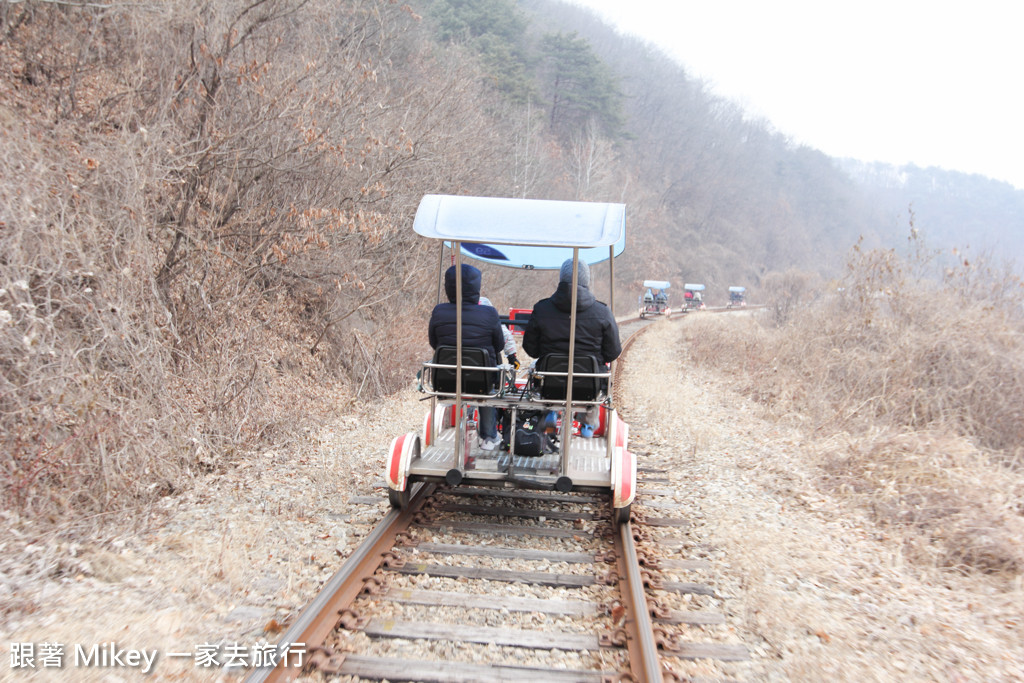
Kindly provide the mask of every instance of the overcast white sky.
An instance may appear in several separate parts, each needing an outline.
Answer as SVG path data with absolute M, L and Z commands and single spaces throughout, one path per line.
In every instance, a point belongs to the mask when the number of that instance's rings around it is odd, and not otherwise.
M 622 31 L 645 38 L 675 58 L 693 75 L 709 83 L 714 93 L 737 102 L 752 116 L 764 118 L 786 136 L 833 156 L 978 173 L 1024 187 L 1024 2 L 1017 0 L 615 0 L 569 0 L 592 9 Z

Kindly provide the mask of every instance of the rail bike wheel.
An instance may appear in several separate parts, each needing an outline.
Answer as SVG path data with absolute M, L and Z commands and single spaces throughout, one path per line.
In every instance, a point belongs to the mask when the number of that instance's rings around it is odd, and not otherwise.
M 428 447 L 433 445 L 433 439 L 432 432 L 436 429 L 437 433 L 446 428 L 452 427 L 454 423 L 454 405 L 437 405 L 432 412 L 428 411 L 424 417 L 423 432 L 422 436 L 423 446 Z
M 428 447 L 432 445 L 432 426 L 435 420 L 434 415 L 430 410 L 425 414 L 422 432 L 423 446 Z
M 618 508 L 613 508 L 613 521 L 616 527 L 631 521 L 631 505 Z
M 635 498 L 637 473 L 635 456 L 624 447 L 615 447 L 613 452 L 611 472 L 613 519 L 616 524 L 629 522 L 631 511 L 631 504 Z
M 407 475 L 411 461 L 419 457 L 421 450 L 421 440 L 419 435 L 413 431 L 394 438 L 390 447 L 387 465 L 386 480 L 389 486 L 388 497 L 390 505 L 394 508 L 401 509 L 407 506 L 409 501 L 409 483 Z
M 410 498 L 410 494 L 408 489 L 399 492 L 389 488 L 388 497 L 390 506 L 395 509 L 404 509 L 408 506 Z
M 607 430 L 608 430 L 609 416 L 612 412 L 602 403 L 598 408 L 598 423 L 597 427 L 594 431 L 593 436 L 598 437 L 606 436 Z

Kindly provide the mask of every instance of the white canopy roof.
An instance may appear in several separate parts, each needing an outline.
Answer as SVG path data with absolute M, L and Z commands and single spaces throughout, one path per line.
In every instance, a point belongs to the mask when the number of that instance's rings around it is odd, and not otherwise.
M 671 285 L 671 283 L 667 281 L 645 280 L 643 283 L 643 287 L 647 288 L 658 289 L 668 289 Z
M 611 246 L 619 241 L 625 229 L 625 206 L 621 204 L 439 195 L 426 195 L 420 202 L 414 222 L 414 231 L 426 237 L 456 241 L 537 246 L 590 247 Z
M 730 292 L 745 292 L 746 288 L 741 286 L 730 286 L 729 289 Z
M 572 248 L 580 248 L 580 259 L 591 264 L 609 258 L 612 245 L 617 256 L 625 247 L 625 204 L 439 195 L 426 195 L 420 202 L 413 225 L 416 233 L 429 238 L 461 242 L 463 255 L 498 265 L 534 268 L 558 268 L 564 260 L 572 257 Z
M 703 291 L 706 287 L 702 284 L 690 284 L 688 283 L 684 285 L 684 289 L 694 291 Z

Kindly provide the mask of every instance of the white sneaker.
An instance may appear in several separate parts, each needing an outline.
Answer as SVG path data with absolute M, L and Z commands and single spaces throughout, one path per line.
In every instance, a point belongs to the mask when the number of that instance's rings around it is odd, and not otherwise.
M 482 440 L 480 446 L 482 450 L 489 451 L 495 450 L 499 446 L 501 442 L 497 437 L 493 439 L 486 439 Z

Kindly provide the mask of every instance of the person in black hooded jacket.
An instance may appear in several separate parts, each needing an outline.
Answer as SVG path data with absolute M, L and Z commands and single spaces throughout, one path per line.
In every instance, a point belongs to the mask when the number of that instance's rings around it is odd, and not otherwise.
M 523 349 L 535 359 L 549 353 L 568 354 L 570 331 L 572 260 L 568 259 L 561 265 L 559 285 L 553 295 L 536 303 L 524 333 Z M 581 260 L 578 265 L 577 286 L 577 312 L 575 336 L 575 355 L 594 355 L 599 363 L 606 364 L 616 359 L 622 352 L 617 324 L 608 306 L 597 300 L 589 289 L 590 277 L 589 266 Z
M 492 306 L 479 305 L 482 277 L 480 270 L 468 264 L 461 264 L 462 292 L 462 348 L 477 347 L 485 349 L 491 366 L 498 364 L 505 344 L 498 311 Z M 428 336 L 431 347 L 436 349 L 440 346 L 455 346 L 457 342 L 456 266 L 452 266 L 445 272 L 445 287 L 448 303 L 440 303 L 433 309 L 428 326 Z M 480 406 L 479 410 L 479 432 L 482 442 L 481 447 L 491 451 L 500 444 L 496 427 L 496 412 L 494 407 Z

